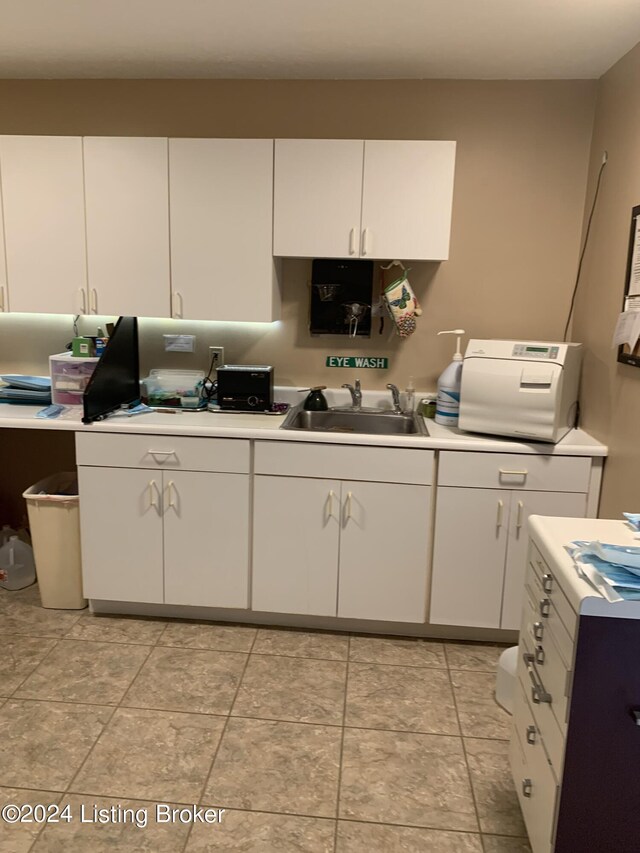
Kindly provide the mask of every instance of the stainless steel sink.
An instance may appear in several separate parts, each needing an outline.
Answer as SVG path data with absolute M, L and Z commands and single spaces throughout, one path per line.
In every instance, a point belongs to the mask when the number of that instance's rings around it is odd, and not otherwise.
M 296 407 L 290 411 L 281 426 L 281 429 L 342 433 L 357 433 L 373 435 L 416 435 L 427 436 L 428 432 L 422 417 L 415 414 L 398 414 L 391 412 L 346 411 L 342 410 L 308 411 Z

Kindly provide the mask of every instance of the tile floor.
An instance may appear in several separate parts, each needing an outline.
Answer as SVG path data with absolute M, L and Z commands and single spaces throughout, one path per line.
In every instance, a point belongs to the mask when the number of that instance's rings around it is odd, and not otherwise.
M 494 670 L 501 647 L 174 621 L 92 616 L 85 612 L 42 610 L 36 586 L 16 593 L 0 593 L 0 804 L 66 804 L 74 820 L 49 826 L 0 824 L 0 853 L 101 851 L 292 853 L 526 853 L 530 851 L 508 768 L 507 745 L 509 718 L 493 701 Z M 199 805 L 226 809 L 220 824 L 155 822 L 155 803 Z M 128 822 L 80 823 L 81 804 L 88 821 L 95 808 L 130 808 Z M 141 823 L 145 808 L 149 821 L 144 829 L 131 820 L 134 810 Z

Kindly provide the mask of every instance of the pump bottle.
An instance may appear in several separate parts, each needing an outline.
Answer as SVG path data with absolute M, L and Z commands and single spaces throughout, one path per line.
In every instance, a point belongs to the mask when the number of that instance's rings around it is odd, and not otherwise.
M 438 391 L 436 405 L 435 423 L 451 426 L 457 426 L 459 417 L 460 395 L 462 367 L 463 358 L 460 349 L 460 340 L 465 331 L 460 329 L 438 332 L 438 335 L 448 334 L 457 335 L 456 351 L 451 362 L 438 379 Z

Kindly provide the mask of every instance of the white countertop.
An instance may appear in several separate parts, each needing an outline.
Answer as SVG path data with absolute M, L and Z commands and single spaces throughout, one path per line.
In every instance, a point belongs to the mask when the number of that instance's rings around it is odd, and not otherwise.
M 377 436 L 358 434 L 308 432 L 280 429 L 284 416 L 234 413 L 182 412 L 176 414 L 156 413 L 133 416 L 117 413 L 91 425 L 81 424 L 81 409 L 68 409 L 59 418 L 51 420 L 34 418 L 41 407 L 6 404 L 0 404 L 0 428 L 65 430 L 95 432 L 182 435 L 313 442 L 327 443 L 477 451 L 600 457 L 607 455 L 607 447 L 582 430 L 573 430 L 557 445 L 539 442 L 525 442 L 496 437 L 475 435 L 437 424 L 432 420 L 425 420 L 430 436 Z
M 532 538 L 552 570 L 559 570 L 561 574 L 560 584 L 574 610 L 585 615 L 595 615 L 622 618 L 640 619 L 640 601 L 623 601 L 612 603 L 606 600 L 593 586 L 578 575 L 574 562 L 565 547 L 575 540 L 597 540 L 604 543 L 629 546 L 640 546 L 640 540 L 634 538 L 634 532 L 629 524 L 622 520 L 604 519 L 531 516 L 529 520 L 529 528 Z M 633 513 L 638 507 L 630 507 L 628 511 Z

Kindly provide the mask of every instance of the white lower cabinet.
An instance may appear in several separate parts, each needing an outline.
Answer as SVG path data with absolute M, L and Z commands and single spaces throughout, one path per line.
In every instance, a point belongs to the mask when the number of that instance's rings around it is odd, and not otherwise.
M 455 487 L 440 486 L 437 491 L 430 622 L 436 624 L 519 630 L 521 617 L 526 563 L 527 521 L 531 514 L 574 517 L 583 517 L 586 511 L 586 494 L 582 493 Z
M 79 482 L 81 501 L 81 533 L 84 594 L 91 599 L 220 607 L 248 608 L 249 475 L 239 474 L 79 466 Z
M 334 616 L 336 612 L 340 514 L 340 481 L 320 479 L 270 476 L 256 476 L 254 482 L 254 522 L 252 590 L 252 608 L 259 611 Z
M 425 602 L 428 564 L 429 486 L 256 475 L 254 490 L 253 586 L 252 603 L 253 610 L 404 622 L 424 622 Z

